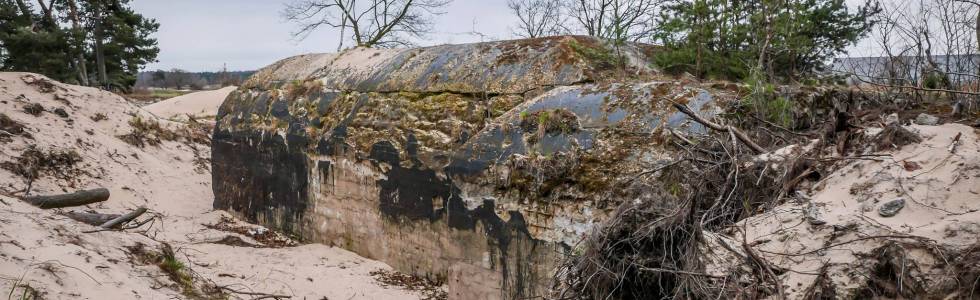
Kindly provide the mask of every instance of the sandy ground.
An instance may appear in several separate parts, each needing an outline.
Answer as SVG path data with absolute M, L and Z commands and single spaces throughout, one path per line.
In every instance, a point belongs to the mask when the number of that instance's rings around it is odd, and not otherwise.
M 141 263 L 130 248 L 140 243 L 153 250 L 165 242 L 175 247 L 178 258 L 201 280 L 243 291 L 288 295 L 301 299 L 420 299 L 421 294 L 380 284 L 369 273 L 391 267 L 338 248 L 321 245 L 269 248 L 230 246 L 213 242 L 231 235 L 251 244 L 262 245 L 253 236 L 212 229 L 207 226 L 232 217 L 225 212 L 212 210 L 208 145 L 179 139 L 136 148 L 118 137 L 132 132 L 134 115 L 176 130 L 186 124 L 164 120 L 189 113 L 213 113 L 223 97 L 215 92 L 161 102 L 154 114 L 140 108 L 115 95 L 95 89 L 53 83 L 41 76 L 25 73 L 0 73 L 0 112 L 24 127 L 27 134 L 0 132 L 0 295 L 12 292 L 15 298 L 29 286 L 47 299 L 161 299 L 188 298 L 156 264 Z M 899 241 L 908 249 L 908 260 L 916 262 L 915 278 L 924 278 L 926 285 L 937 285 L 951 278 L 936 252 L 960 250 L 980 242 L 980 140 L 977 129 L 956 123 L 936 126 L 906 126 L 924 140 L 893 150 L 850 159 L 793 200 L 745 220 L 728 232 L 709 234 L 709 273 L 720 275 L 743 266 L 717 243 L 739 246 L 744 239 L 764 259 L 785 272 L 778 276 L 789 299 L 803 298 L 807 286 L 824 276 L 844 291 L 864 285 L 875 264 L 875 251 L 887 243 Z M 31 183 L 31 194 L 53 194 L 98 187 L 111 189 L 111 200 L 82 208 L 41 210 L 16 199 L 27 187 L 28 180 L 2 166 L 14 161 L 32 146 L 43 152 L 73 149 L 82 160 L 73 166 L 41 171 L 41 176 Z M 153 221 L 138 229 L 84 233 L 98 228 L 69 219 L 63 213 L 72 210 L 91 210 L 104 213 L 122 213 L 140 206 L 148 207 Z M 901 197 L 907 204 L 895 216 L 885 217 L 877 213 L 883 204 Z M 793 146 L 758 159 L 775 163 L 807 147 Z M 35 116 L 24 111 L 32 104 L 42 104 L 44 111 Z M 824 224 L 811 224 L 805 216 L 813 210 Z M 233 220 L 234 225 L 261 231 L 260 227 Z M 175 101 L 212 97 L 186 106 Z M 250 299 L 254 297 L 231 293 L 232 298 Z M 868 137 L 872 139 L 876 131 L 869 128 Z M 196 106 L 208 102 L 216 107 Z
M 230 86 L 215 90 L 195 92 L 175 97 L 152 104 L 144 107 L 145 110 L 161 118 L 171 120 L 185 120 L 189 114 L 196 118 L 207 118 L 214 117 L 217 113 L 218 108 L 227 96 L 238 87 Z
M 743 238 L 768 262 L 786 272 L 779 276 L 789 299 L 800 299 L 819 276 L 825 276 L 842 291 L 855 291 L 866 285 L 883 245 L 896 243 L 909 252 L 904 259 L 919 268 L 907 270 L 913 278 L 921 279 L 924 286 L 937 286 L 954 277 L 942 261 L 980 242 L 980 143 L 977 129 L 961 124 L 945 124 L 937 126 L 910 125 L 904 128 L 919 135 L 924 141 L 889 151 L 869 154 L 863 157 L 850 159 L 828 176 L 824 177 L 807 192 L 794 196 L 795 200 L 743 221 L 729 233 L 728 244 L 737 247 L 742 244 Z M 712 252 L 719 255 L 710 269 L 720 276 L 732 267 L 727 253 L 718 246 Z M 879 209 L 886 203 L 899 198 L 905 199 L 905 206 L 894 216 L 886 217 L 879 214 Z M 826 224 L 811 224 L 806 217 L 807 210 L 812 210 Z M 839 299 L 850 299 L 856 295 L 838 294 Z M 878 130 L 873 129 L 868 132 L 870 139 Z
M 73 149 L 82 160 L 72 166 L 41 170 L 39 177 L 31 183 L 31 195 L 54 194 L 98 187 L 108 188 L 112 195 L 108 201 L 77 208 L 40 210 L 16 198 L 26 190 L 28 179 L 0 167 L 0 292 L 18 297 L 28 286 L 46 299 L 170 299 L 187 297 L 177 284 L 152 263 L 142 263 L 130 248 L 140 243 L 156 250 L 163 242 L 172 245 L 178 258 L 197 279 L 237 290 L 292 296 L 296 299 L 417 299 L 419 294 L 396 287 L 384 287 L 368 273 L 377 270 L 391 270 L 386 264 L 365 259 L 345 250 L 322 245 L 305 245 L 281 248 L 236 247 L 212 242 L 228 236 L 235 236 L 250 243 L 262 245 L 250 236 L 208 228 L 206 224 L 217 224 L 223 218 L 231 218 L 226 212 L 212 210 L 212 193 L 208 145 L 183 140 L 169 141 L 140 148 L 122 141 L 118 136 L 133 132 L 129 122 L 137 115 L 144 120 L 158 121 L 166 128 L 178 129 L 185 125 L 160 119 L 113 94 L 95 89 L 61 84 L 37 75 L 25 73 L 0 73 L 0 112 L 25 127 L 26 134 L 0 135 L 0 163 L 13 162 L 32 146 L 43 152 Z M 70 210 L 122 213 L 144 205 L 150 212 L 140 219 L 154 219 L 138 229 L 84 233 L 98 228 L 68 218 L 62 214 Z M 187 95 L 160 103 L 155 114 L 196 112 L 213 113 L 220 101 L 214 94 L 228 92 L 221 90 Z M 26 113 L 25 106 L 41 104 L 45 111 L 36 116 Z M 230 293 L 231 298 L 251 299 L 255 296 Z M 258 226 L 232 221 L 243 227 L 261 230 Z M 208 101 L 191 102 L 199 97 Z

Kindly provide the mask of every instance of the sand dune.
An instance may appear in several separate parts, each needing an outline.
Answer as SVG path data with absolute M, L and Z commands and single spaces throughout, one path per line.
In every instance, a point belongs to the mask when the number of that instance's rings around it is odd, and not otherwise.
M 0 73 L 0 160 L 0 292 L 6 294 L 14 289 L 17 298 L 26 290 L 34 290 L 42 299 L 162 299 L 191 298 L 185 287 L 162 271 L 161 262 L 146 261 L 133 248 L 142 243 L 146 249 L 157 250 L 165 243 L 174 247 L 177 258 L 194 278 L 194 285 L 226 286 L 241 291 L 288 295 L 295 299 L 417 299 L 420 295 L 398 287 L 387 287 L 377 282 L 371 272 L 391 269 L 383 263 L 363 258 L 342 249 L 319 244 L 274 248 L 249 232 L 264 231 L 261 227 L 235 220 L 227 212 L 213 210 L 210 165 L 210 149 L 206 139 L 194 141 L 195 129 L 183 124 L 156 118 L 117 95 L 92 88 L 67 85 L 31 73 Z M 17 199 L 29 185 L 31 195 L 57 194 L 83 189 L 104 187 L 112 191 L 109 201 L 74 208 L 42 210 Z M 69 211 L 92 211 L 100 213 L 122 213 L 143 205 L 150 210 L 141 220 L 154 219 L 140 228 L 123 231 L 89 232 L 100 228 L 75 221 L 63 215 Z M 229 88 L 163 103 L 163 108 L 178 101 L 193 104 L 193 111 L 213 111 Z M 59 159 L 46 159 L 33 180 L 17 173 L 18 167 L 28 163 L 22 159 L 34 151 Z M 140 138 L 147 143 L 142 148 L 125 142 L 136 131 L 136 120 L 145 123 L 157 123 L 165 130 L 175 132 L 175 139 L 158 132 L 143 132 Z M 257 247 L 233 246 L 216 242 L 229 236 Z M 209 226 L 224 223 L 247 229 L 240 233 Z M 255 296 L 225 292 L 230 299 L 251 299 Z M 169 112 L 187 108 L 182 106 Z
M 195 92 L 172 98 L 143 107 L 148 111 L 161 118 L 168 119 L 182 120 L 187 118 L 187 115 L 191 115 L 197 118 L 205 118 L 215 116 L 219 107 L 229 93 L 235 90 L 238 87 L 230 86 L 215 90 Z

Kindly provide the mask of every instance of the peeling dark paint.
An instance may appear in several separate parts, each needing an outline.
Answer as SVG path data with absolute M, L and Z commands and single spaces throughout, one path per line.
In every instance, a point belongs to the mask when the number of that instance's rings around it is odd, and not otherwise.
M 608 133 L 621 130 L 633 130 L 640 134 L 652 132 L 663 124 L 691 131 L 704 130 L 682 124 L 684 119 L 660 98 L 680 94 L 680 86 L 673 83 L 582 84 L 592 81 L 590 65 L 568 57 L 559 47 L 573 37 L 460 45 L 448 45 L 400 51 L 360 73 L 348 68 L 300 65 L 326 56 L 302 56 L 277 63 L 252 78 L 253 84 L 233 93 L 220 108 L 213 143 L 214 208 L 236 211 L 251 220 L 301 236 L 315 236 L 317 229 L 350 239 L 349 228 L 325 228 L 312 225 L 318 221 L 305 219 L 331 207 L 312 207 L 339 181 L 372 193 L 353 200 L 371 204 L 370 215 L 384 226 L 401 226 L 393 230 L 422 228 L 450 232 L 428 236 L 447 237 L 460 231 L 486 245 L 480 254 L 459 258 L 501 275 L 499 285 L 503 297 L 512 299 L 544 296 L 550 274 L 538 268 L 571 248 L 560 241 L 541 239 L 532 232 L 550 229 L 535 207 L 521 206 L 544 194 L 520 190 L 519 199 L 499 198 L 499 186 L 483 194 L 462 194 L 474 185 L 494 184 L 492 171 L 517 157 L 544 156 L 561 158 L 568 154 L 593 151 L 618 136 Z M 574 130 L 544 130 L 521 125 L 522 115 L 555 110 L 569 111 Z M 707 110 L 713 96 L 703 91 L 685 101 L 695 110 Z M 638 164 L 633 147 L 616 153 L 625 164 Z M 548 185 L 578 184 L 569 178 L 548 178 Z M 407 271 L 428 275 L 433 272 L 408 263 Z M 500 108 L 487 104 L 497 94 L 505 98 Z M 364 177 L 335 178 L 339 173 L 356 171 Z M 310 74 L 284 74 L 300 66 Z M 443 249 L 426 249 L 422 253 L 426 256 Z M 632 147 L 636 141 L 613 140 Z M 385 250 L 396 253 L 406 249 L 392 248 Z M 346 219 L 343 226 L 356 226 Z M 372 228 L 372 232 L 392 229 Z
M 498 269 L 502 273 L 504 280 L 500 285 L 515 298 L 539 296 L 536 291 L 539 285 L 544 284 L 528 265 L 542 262 L 527 261 L 527 257 L 536 257 L 528 253 L 510 253 L 510 245 L 512 241 L 519 240 L 532 245 L 532 251 L 544 251 L 549 247 L 539 246 L 550 242 L 536 240 L 530 235 L 524 216 L 518 212 L 512 211 L 508 212 L 508 220 L 504 221 L 495 211 L 494 200 L 484 200 L 482 204 L 473 210 L 468 210 L 459 195 L 459 189 L 448 179 L 439 178 L 435 171 L 423 169 L 417 167 L 403 168 L 399 160 L 398 152 L 391 143 L 381 142 L 373 145 L 370 158 L 375 162 L 388 164 L 392 168 L 385 174 L 387 179 L 379 180 L 380 192 L 380 210 L 385 216 L 397 221 L 407 220 L 416 221 L 420 220 L 431 221 L 446 219 L 451 228 L 462 230 L 475 230 L 478 221 L 484 226 L 485 233 L 489 238 L 487 247 L 500 256 L 491 261 L 494 269 Z M 443 205 L 432 205 L 435 200 L 443 201 Z M 434 209 L 434 207 L 444 207 L 444 209 Z M 415 153 L 410 148 L 408 153 Z
M 212 173 L 215 197 L 214 208 L 242 212 L 251 222 L 258 222 L 262 216 L 273 227 L 294 234 L 298 232 L 299 221 L 309 202 L 307 194 L 307 179 L 308 169 L 307 158 L 303 153 L 289 149 L 281 136 L 250 132 L 230 132 L 216 129 L 212 148 L 213 167 L 221 171 Z

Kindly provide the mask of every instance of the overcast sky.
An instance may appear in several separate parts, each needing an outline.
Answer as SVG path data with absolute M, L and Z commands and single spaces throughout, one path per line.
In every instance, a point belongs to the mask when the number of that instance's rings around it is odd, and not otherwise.
M 291 0 L 135 0 L 131 4 L 137 12 L 159 21 L 161 27 L 155 35 L 159 43 L 160 53 L 158 57 L 159 62 L 148 65 L 145 70 L 180 68 L 192 71 L 219 71 L 225 63 L 229 70 L 255 70 L 283 58 L 299 54 L 318 52 L 332 52 L 336 50 L 338 32 L 326 27 L 301 41 L 294 40 L 290 33 L 296 30 L 295 24 L 285 22 L 280 15 L 283 5 Z M 454 0 L 445 10 L 445 14 L 435 17 L 435 31 L 424 45 L 451 43 L 480 42 L 482 37 L 470 32 L 479 32 L 491 39 L 512 39 L 511 28 L 517 21 L 507 8 L 505 0 Z M 862 44 L 851 48 L 852 53 L 867 52 Z M 855 6 L 863 0 L 847 0 L 850 5 Z
M 192 71 L 218 71 L 226 62 L 228 70 L 255 70 L 288 56 L 314 52 L 332 52 L 336 50 L 338 33 L 329 29 L 322 29 L 302 41 L 295 41 L 290 33 L 296 30 L 295 25 L 283 21 L 280 12 L 286 0 L 133 0 L 132 5 L 135 10 L 147 17 L 156 19 L 160 24 L 160 30 L 155 34 L 160 46 L 159 62 L 148 65 L 145 70 L 180 68 Z M 474 30 L 496 38 L 510 38 L 510 25 L 515 21 L 507 9 L 506 0 L 455 0 L 445 9 L 446 13 L 436 17 L 435 28 L 438 32 L 430 36 L 431 44 L 475 42 L 480 41 L 480 36 L 467 34 Z

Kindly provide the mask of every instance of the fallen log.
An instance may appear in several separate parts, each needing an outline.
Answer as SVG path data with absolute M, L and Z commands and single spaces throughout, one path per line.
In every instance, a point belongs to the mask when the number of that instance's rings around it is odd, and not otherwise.
M 99 226 L 105 229 L 110 229 L 115 228 L 120 225 L 133 220 L 141 215 L 148 210 L 144 207 L 140 207 L 133 211 L 106 222 Z
M 102 214 L 98 213 L 80 212 L 72 211 L 64 214 L 66 216 L 74 220 L 87 224 L 94 226 L 98 226 L 121 216 L 118 214 Z
M 44 209 L 60 208 L 67 207 L 80 206 L 108 200 L 110 193 L 108 189 L 102 188 L 97 188 L 97 189 L 77 191 L 77 192 L 68 194 L 41 196 L 29 196 L 23 197 L 23 200 L 37 207 Z

